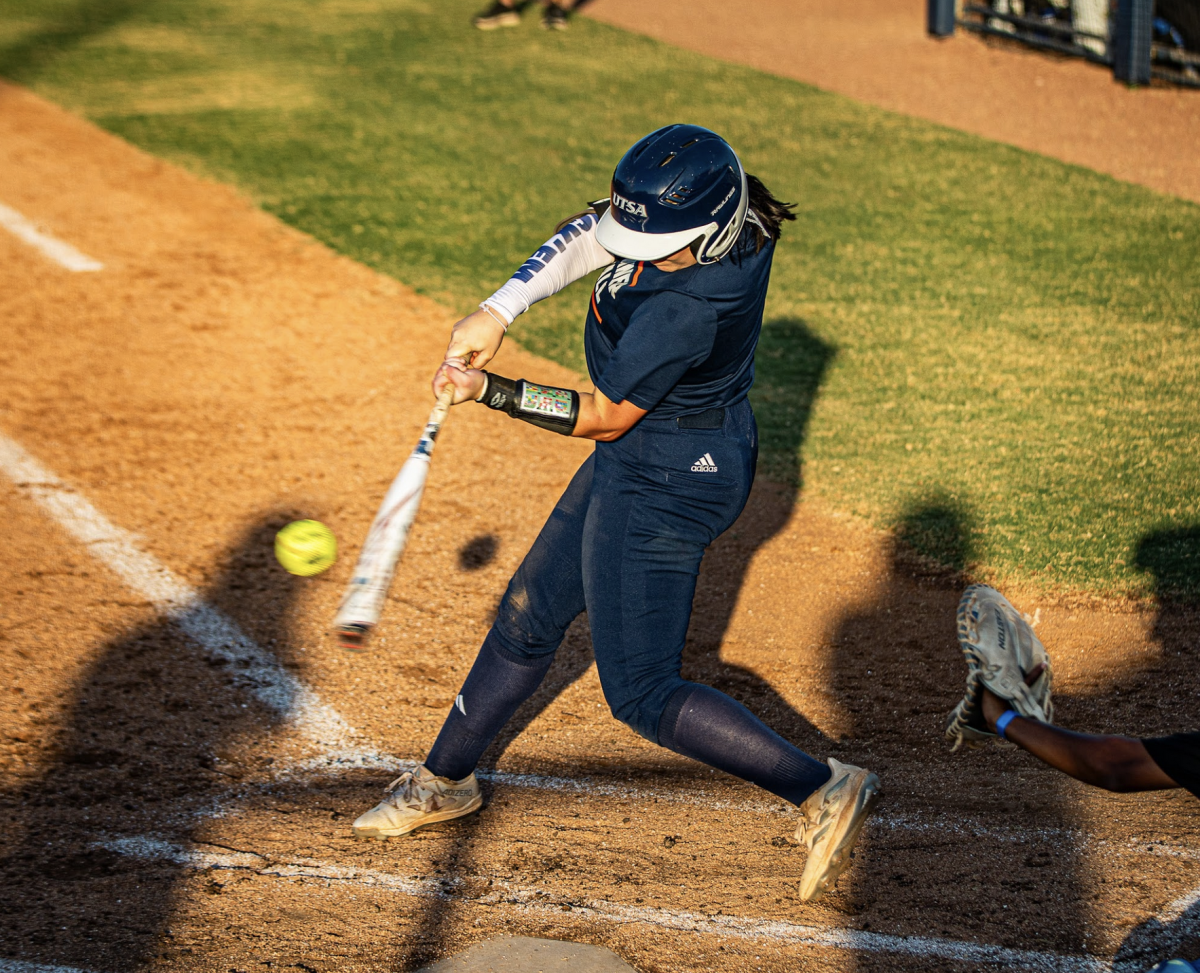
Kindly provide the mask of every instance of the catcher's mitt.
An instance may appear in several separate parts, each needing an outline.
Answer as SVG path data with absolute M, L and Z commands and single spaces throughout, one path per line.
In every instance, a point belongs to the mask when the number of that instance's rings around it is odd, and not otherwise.
M 982 689 L 986 688 L 1009 704 L 1019 715 L 1045 722 L 1052 722 L 1051 684 L 1052 676 L 1048 654 L 1028 623 L 998 591 L 985 585 L 973 585 L 964 592 L 957 611 L 957 633 L 968 667 L 966 694 L 951 715 L 945 734 L 957 750 L 964 744 L 977 747 L 989 740 L 1000 740 L 988 727 L 982 711 Z M 1031 685 L 1025 679 L 1040 666 L 1041 670 Z

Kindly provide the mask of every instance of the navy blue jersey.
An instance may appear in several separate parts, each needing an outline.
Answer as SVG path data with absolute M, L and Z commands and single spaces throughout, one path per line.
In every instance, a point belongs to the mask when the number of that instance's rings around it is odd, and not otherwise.
M 1177 734 L 1165 737 L 1145 739 L 1143 743 L 1148 753 L 1161 769 L 1181 787 L 1200 798 L 1200 732 Z
M 736 248 L 720 262 L 664 273 L 650 263 L 620 259 L 601 274 L 594 289 L 585 330 L 585 348 L 590 376 L 596 387 L 615 402 L 627 400 L 650 413 L 650 418 L 664 419 L 735 404 L 746 397 L 755 379 L 753 360 L 761 325 L 774 248 L 771 240 L 755 253 L 756 229 L 748 219 Z

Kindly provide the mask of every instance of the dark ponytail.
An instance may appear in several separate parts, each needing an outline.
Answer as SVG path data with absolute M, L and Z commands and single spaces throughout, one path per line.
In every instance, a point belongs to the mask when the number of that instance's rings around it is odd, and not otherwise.
M 756 235 L 756 251 L 761 250 L 768 240 L 776 241 L 780 238 L 783 221 L 793 221 L 797 218 L 792 211 L 796 204 L 782 202 L 774 196 L 756 176 L 747 173 L 746 177 L 749 196 L 749 208 L 757 218 Z

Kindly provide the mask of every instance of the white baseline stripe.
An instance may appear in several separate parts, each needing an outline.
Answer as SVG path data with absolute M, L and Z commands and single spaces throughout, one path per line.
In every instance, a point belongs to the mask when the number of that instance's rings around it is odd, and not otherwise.
M 0 434 L 0 468 L 20 490 L 47 511 L 53 519 L 136 592 L 144 597 L 214 658 L 237 666 L 235 673 L 238 683 L 288 722 L 303 736 L 328 748 L 348 747 L 355 732 L 348 723 L 309 688 L 242 632 L 236 622 L 203 601 L 198 592 L 135 544 L 132 536 L 106 519 L 89 501 L 72 490 L 12 440 Z
M 645 787 L 584 776 L 568 778 L 503 770 L 476 770 L 476 778 L 492 784 L 646 804 L 653 801 L 708 808 L 712 810 L 781 816 L 795 821 L 795 810 L 785 807 L 780 799 L 769 800 L 721 796 L 683 780 L 677 788 Z M 873 815 L 867 825 L 868 832 L 904 830 L 965 838 L 975 841 L 983 837 L 997 842 L 1025 844 L 1033 840 L 1057 843 L 1072 842 L 1079 851 L 1094 843 L 1087 831 L 1077 828 L 997 826 L 981 818 L 963 817 L 947 820 L 884 811 Z M 338 756 L 313 758 L 278 766 L 273 779 L 307 778 L 362 767 L 380 767 L 397 773 L 415 770 L 420 764 L 410 759 L 390 758 L 386 763 L 357 761 Z M 1139 841 L 1128 844 L 1131 853 L 1195 859 L 1200 858 L 1200 851 Z
M 1157 918 L 1164 923 L 1174 922 L 1182 918 L 1200 902 L 1200 886 L 1168 905 Z
M 31 221 L 15 210 L 0 203 L 0 225 L 7 229 L 16 236 L 68 270 L 79 272 L 99 271 L 103 269 L 103 264 L 82 253 L 70 245 L 54 237 L 39 230 Z
M 64 966 L 40 964 L 26 961 L 6 959 L 0 958 L 0 973 L 88 973 L 86 971 L 71 967 Z
M 1114 973 L 1144 973 L 1149 967 L 1151 962 L 1158 962 L 1177 952 L 1187 939 L 1200 931 L 1200 886 L 1169 904 L 1160 914 L 1143 923 L 1127 937 L 1113 965 Z
M 931 937 L 910 937 L 848 929 L 829 928 L 750 917 L 703 914 L 606 902 L 556 898 L 539 889 L 523 888 L 495 878 L 488 894 L 475 898 L 452 891 L 467 884 L 458 879 L 441 880 L 410 878 L 376 870 L 347 867 L 311 859 L 280 861 L 248 851 L 207 852 L 187 849 L 153 837 L 135 837 L 104 842 L 104 848 L 128 856 L 169 861 L 184 867 L 206 870 L 251 870 L 259 875 L 341 882 L 390 891 L 409 896 L 454 899 L 465 905 L 477 904 L 548 917 L 560 923 L 568 916 L 620 924 L 648 925 L 671 930 L 773 942 L 1001 965 L 1005 967 L 1059 973 L 1108 973 L 1112 964 L 1097 957 L 1024 950 Z

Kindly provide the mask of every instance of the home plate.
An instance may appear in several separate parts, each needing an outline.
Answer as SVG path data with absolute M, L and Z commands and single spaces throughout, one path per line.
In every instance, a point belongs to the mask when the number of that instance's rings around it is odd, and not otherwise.
M 622 961 L 608 949 L 590 945 L 538 938 L 505 936 L 491 939 L 476 945 L 457 955 L 421 969 L 418 973 L 560 973 L 638 973 L 632 967 Z

